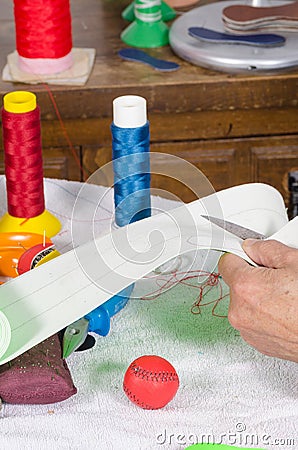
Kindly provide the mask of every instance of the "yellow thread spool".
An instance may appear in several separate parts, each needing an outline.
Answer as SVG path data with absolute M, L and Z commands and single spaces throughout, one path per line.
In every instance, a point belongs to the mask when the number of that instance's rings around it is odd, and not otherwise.
M 46 210 L 44 212 L 36 217 L 28 218 L 13 217 L 9 213 L 5 213 L 0 222 L 0 232 L 31 232 L 43 235 L 44 234 L 49 237 L 56 235 L 61 230 L 61 223 L 55 216 Z M 3 99 L 3 106 L 6 112 L 21 114 L 32 111 L 36 108 L 37 103 L 35 94 L 25 91 L 14 91 L 5 95 Z

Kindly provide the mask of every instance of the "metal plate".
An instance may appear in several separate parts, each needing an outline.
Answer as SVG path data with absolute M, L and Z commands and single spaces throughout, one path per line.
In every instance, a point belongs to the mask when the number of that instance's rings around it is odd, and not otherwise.
M 202 42 L 188 35 L 188 28 L 196 26 L 210 28 L 220 32 L 226 32 L 222 20 L 222 10 L 227 6 L 238 4 L 252 5 L 251 0 L 241 1 L 236 0 L 234 1 L 221 1 L 196 8 L 184 14 L 174 22 L 170 30 L 170 44 L 174 52 L 183 59 L 196 65 L 222 71 L 233 72 L 254 72 L 279 71 L 298 66 L 298 32 L 285 32 L 276 30 L 270 31 L 285 37 L 286 41 L 285 45 L 280 47 L 264 48 L 255 47 L 238 44 L 225 44 Z M 260 6 L 276 6 L 290 2 L 285 1 L 263 0 Z

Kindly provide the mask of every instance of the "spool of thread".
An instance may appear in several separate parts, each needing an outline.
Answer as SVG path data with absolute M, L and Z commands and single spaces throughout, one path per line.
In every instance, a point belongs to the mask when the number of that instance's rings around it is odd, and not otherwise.
M 162 20 L 165 21 L 169 21 L 173 20 L 176 16 L 177 15 L 174 9 L 170 6 L 168 1 L 166 2 L 162 0 L 161 1 L 161 10 Z M 136 0 L 135 0 L 125 8 L 122 13 L 122 18 L 126 20 L 131 22 L 135 20 L 134 8 Z
M 116 98 L 113 102 L 113 123 L 111 127 L 112 135 L 113 166 L 114 172 L 114 192 L 115 214 L 115 221 L 118 226 L 124 226 L 128 224 L 147 217 L 151 216 L 150 183 L 149 124 L 147 120 L 146 101 L 143 97 L 129 95 Z
M 55 74 L 66 70 L 71 67 L 73 62 L 72 55 L 72 32 L 70 6 L 69 0 L 14 0 L 14 9 L 16 40 L 16 47 L 18 55 L 18 64 L 21 71 L 36 74 Z
M 43 185 L 43 172 L 41 138 L 40 110 L 36 102 L 36 97 L 33 93 L 24 91 L 15 91 L 5 95 L 3 99 L 2 120 L 3 140 L 8 212 L 0 219 L 0 232 L 32 232 L 50 237 L 55 235 L 60 230 L 61 225 L 57 218 L 45 210 L 45 205 Z
M 150 183 L 149 126 L 147 119 L 146 100 L 138 96 L 128 95 L 116 98 L 113 102 L 113 122 L 111 126 L 112 136 L 113 170 L 114 168 L 114 189 L 115 221 L 116 225 L 123 226 L 151 215 Z M 114 298 L 122 297 L 124 303 L 127 303 L 133 289 L 133 284 L 117 294 Z
M 169 29 L 162 19 L 161 6 L 161 0 L 135 0 L 134 5 L 134 13 L 135 19 L 121 34 L 121 39 L 128 45 L 143 48 L 153 48 L 167 45 L 169 42 Z

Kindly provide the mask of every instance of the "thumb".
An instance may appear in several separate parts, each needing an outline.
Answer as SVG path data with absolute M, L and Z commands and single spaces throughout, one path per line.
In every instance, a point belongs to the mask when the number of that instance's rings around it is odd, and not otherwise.
M 291 249 L 285 245 L 277 241 L 273 240 L 264 240 L 246 239 L 243 243 L 243 248 L 247 255 L 255 262 L 259 265 L 270 268 L 281 268 L 286 266 L 288 262 L 289 253 L 291 252 Z

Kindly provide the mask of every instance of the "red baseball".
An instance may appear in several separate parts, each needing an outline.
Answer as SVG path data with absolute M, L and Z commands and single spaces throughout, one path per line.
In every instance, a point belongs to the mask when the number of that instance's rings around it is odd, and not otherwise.
M 144 409 L 158 409 L 163 407 L 171 401 L 177 392 L 179 385 L 179 379 L 175 369 L 167 360 L 159 356 L 151 355 L 145 355 L 138 358 L 131 363 L 126 372 L 124 377 L 123 386 L 124 392 L 131 401 L 138 406 Z

